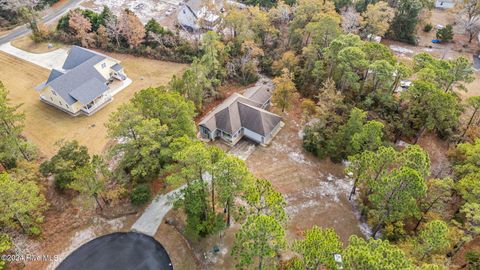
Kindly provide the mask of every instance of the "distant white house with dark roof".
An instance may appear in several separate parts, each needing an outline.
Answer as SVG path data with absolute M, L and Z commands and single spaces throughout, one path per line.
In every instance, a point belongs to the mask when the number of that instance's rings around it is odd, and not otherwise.
M 66 59 L 61 69 L 52 69 L 48 79 L 36 88 L 40 95 L 40 99 L 44 102 L 70 114 L 75 116 L 81 113 L 88 115 L 92 114 L 111 101 L 114 94 L 121 90 L 123 85 L 117 85 L 113 81 L 125 81 L 127 78 L 119 61 L 105 55 L 77 46 L 73 46 L 70 50 Z
M 225 1 L 221 0 L 205 0 L 208 1 L 212 1 L 211 6 L 215 7 L 216 11 L 209 10 L 206 6 L 204 0 L 186 0 L 180 3 L 181 7 L 177 14 L 177 21 L 179 25 L 190 30 L 196 31 L 201 29 L 214 30 L 216 26 L 220 23 L 222 19 L 219 15 L 225 11 L 225 4 L 234 6 L 240 8 L 247 8 L 244 4 L 239 3 L 235 1 L 229 0 Z
M 269 107 L 272 94 L 272 87 L 268 85 L 259 85 L 254 87 L 247 89 L 243 95 L 236 93 L 228 98 L 205 117 L 199 124 L 200 135 L 203 139 L 212 140 L 219 138 L 234 146 L 241 138 L 245 137 L 253 141 L 263 145 L 267 145 L 278 132 L 284 124 L 281 117 L 266 110 Z
M 436 0 L 434 4 L 435 8 L 444 9 L 450 9 L 454 7 L 455 7 L 455 0 Z
M 210 30 L 213 30 L 215 26 L 219 23 L 221 19 L 220 16 L 211 11 L 208 10 L 207 7 L 201 5 L 201 2 L 198 0 L 191 0 L 180 4 L 182 5 L 177 14 L 177 20 L 180 25 L 185 28 L 192 31 L 196 31 L 202 28 Z

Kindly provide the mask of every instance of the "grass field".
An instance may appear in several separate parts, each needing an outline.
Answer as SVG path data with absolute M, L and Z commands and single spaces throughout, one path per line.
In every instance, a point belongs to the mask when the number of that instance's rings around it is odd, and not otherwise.
M 0 79 L 9 91 L 9 97 L 12 104 L 23 104 L 20 108 L 26 115 L 24 135 L 38 147 L 42 155 L 49 157 L 55 153 L 57 148 L 54 144 L 61 139 L 70 140 L 77 140 L 88 147 L 91 153 L 102 153 L 107 143 L 105 123 L 112 112 L 122 104 L 126 102 L 139 90 L 152 86 L 159 86 L 167 83 L 173 75 L 183 71 L 186 65 L 134 57 L 130 55 L 108 54 L 121 61 L 125 69 L 125 73 L 133 80 L 132 84 L 115 96 L 112 102 L 92 116 L 82 116 L 73 117 L 41 102 L 34 88 L 48 77 L 49 71 L 45 69 L 1 52 L 0 53 Z
M 31 37 L 31 35 L 26 35 L 11 41 L 11 45 L 17 48 L 33 53 L 44 53 L 48 52 L 53 51 L 59 48 L 62 45 L 52 42 L 34 42 Z M 52 48 L 48 48 L 49 43 L 50 44 L 54 45 L 53 46 Z

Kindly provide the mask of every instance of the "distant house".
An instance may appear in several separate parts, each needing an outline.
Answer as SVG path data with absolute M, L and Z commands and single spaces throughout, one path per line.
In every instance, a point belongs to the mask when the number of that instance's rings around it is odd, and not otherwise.
M 219 138 L 234 146 L 243 136 L 262 145 L 268 144 L 284 124 L 283 123 L 281 117 L 266 110 L 269 106 L 272 93 L 271 87 L 267 85 L 260 85 L 247 89 L 243 95 L 236 93 L 228 98 L 205 117 L 199 124 L 200 135 L 203 139 L 212 140 Z
M 201 1 L 195 0 L 191 0 L 185 3 L 181 3 L 181 7 L 177 15 L 177 20 L 180 25 L 186 28 L 191 31 L 196 31 L 202 28 L 209 30 L 213 30 L 215 26 L 219 23 L 221 19 L 218 15 L 211 11 L 206 7 L 201 5 Z
M 216 8 L 216 12 L 208 9 L 203 0 L 187 0 L 181 3 L 181 7 L 177 14 L 177 20 L 178 24 L 190 31 L 197 31 L 201 29 L 214 30 L 217 25 L 221 22 L 221 18 L 218 14 L 225 12 L 224 3 L 241 8 L 246 8 L 246 5 L 230 0 L 225 2 L 220 0 L 208 0 L 213 2 L 211 6 Z
M 114 80 L 125 81 L 127 78 L 119 61 L 105 55 L 77 46 L 73 46 L 70 50 L 68 55 L 61 69 L 52 69 L 48 79 L 36 88 L 40 95 L 40 99 L 44 102 L 70 114 L 75 116 L 81 113 L 88 115 L 92 114 L 112 100 L 112 96 L 120 89 L 112 86 Z
M 449 9 L 454 7 L 455 5 L 455 0 L 436 0 L 435 3 L 435 8 L 444 9 Z

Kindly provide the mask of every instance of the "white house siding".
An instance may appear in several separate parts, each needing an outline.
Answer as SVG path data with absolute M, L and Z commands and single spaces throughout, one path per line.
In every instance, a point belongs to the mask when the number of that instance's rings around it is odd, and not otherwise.
M 248 129 L 244 128 L 243 134 L 250 139 L 258 143 L 262 143 L 264 142 L 264 138 L 263 136 Z
M 77 112 L 81 110 L 83 108 L 83 104 L 81 104 L 81 103 L 77 101 L 76 103 L 75 101 L 75 103 L 71 105 L 73 111 Z
M 73 104 L 72 106 L 68 105 L 58 93 L 54 93 L 53 89 L 50 87 L 48 87 L 40 93 L 40 95 L 45 101 L 53 104 L 57 106 L 74 114 L 78 112 L 79 108 Z

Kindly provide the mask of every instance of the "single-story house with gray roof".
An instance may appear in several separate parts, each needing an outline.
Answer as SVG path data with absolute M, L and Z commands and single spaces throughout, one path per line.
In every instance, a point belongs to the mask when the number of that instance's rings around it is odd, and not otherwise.
M 81 113 L 88 115 L 92 114 L 112 100 L 112 94 L 110 86 L 115 79 L 122 81 L 127 78 L 119 61 L 100 53 L 77 46 L 73 46 L 70 50 L 66 59 L 61 69 L 52 69 L 48 79 L 36 88 L 40 95 L 40 99 L 44 102 L 70 114 L 75 116 Z
M 278 132 L 284 124 L 281 117 L 266 110 L 269 106 L 272 93 L 271 87 L 266 85 L 260 85 L 247 89 L 243 95 L 237 93 L 233 94 L 211 112 L 205 116 L 199 124 L 200 137 L 207 140 L 222 139 L 231 145 L 235 145 L 241 138 L 245 137 L 253 141 L 262 145 L 267 145 Z

